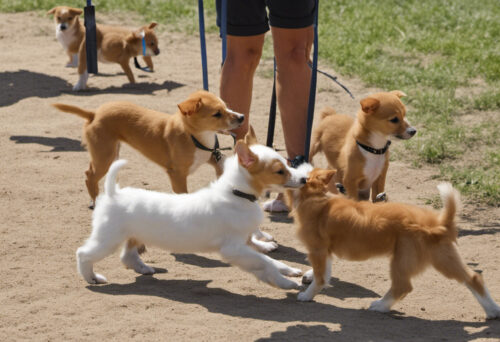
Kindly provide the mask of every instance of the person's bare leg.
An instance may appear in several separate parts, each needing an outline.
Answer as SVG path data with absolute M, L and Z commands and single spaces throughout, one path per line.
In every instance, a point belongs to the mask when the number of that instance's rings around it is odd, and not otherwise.
M 244 125 L 232 131 L 236 134 L 236 139 L 242 139 L 248 130 L 250 108 L 252 95 L 253 79 L 254 73 L 259 63 L 264 42 L 264 34 L 259 35 L 245 37 L 227 35 L 227 56 L 222 70 L 220 82 L 220 95 L 230 109 L 245 115 Z
M 280 111 L 286 149 L 289 158 L 292 159 L 299 155 L 304 155 L 307 117 L 307 111 L 309 95 L 311 74 L 311 70 L 307 64 L 309 60 L 313 39 L 313 29 L 311 25 L 310 27 L 295 29 L 289 29 L 273 27 L 271 28 L 273 39 L 274 50 L 277 66 L 277 98 L 278 106 Z M 274 201 L 269 201 L 264 204 L 264 210 L 269 211 L 286 211 L 282 192 L 280 193 Z
M 307 64 L 309 57 L 313 40 L 313 29 L 311 25 L 310 27 L 295 29 L 288 29 L 272 27 L 273 42 L 277 65 L 277 100 L 281 116 L 287 153 L 289 158 L 294 158 L 298 155 L 304 155 L 305 139 L 306 134 L 305 130 L 307 119 L 307 111 L 309 95 L 311 74 L 311 70 Z

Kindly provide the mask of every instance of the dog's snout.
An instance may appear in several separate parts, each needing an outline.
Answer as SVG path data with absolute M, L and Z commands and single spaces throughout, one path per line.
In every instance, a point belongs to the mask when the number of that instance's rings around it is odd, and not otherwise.
M 303 177 L 301 178 L 300 179 L 300 183 L 302 184 L 306 184 L 307 180 L 307 178 Z
M 160 49 L 155 49 L 154 52 L 155 55 L 159 55 L 160 53 Z
M 245 118 L 244 115 L 240 114 L 237 119 L 239 123 L 242 123 L 243 122 Z
M 67 28 L 66 25 L 62 24 L 61 23 L 60 28 L 61 30 L 65 30 Z
M 407 130 L 407 133 L 411 136 L 415 135 L 417 131 L 415 128 L 411 127 L 410 126 Z

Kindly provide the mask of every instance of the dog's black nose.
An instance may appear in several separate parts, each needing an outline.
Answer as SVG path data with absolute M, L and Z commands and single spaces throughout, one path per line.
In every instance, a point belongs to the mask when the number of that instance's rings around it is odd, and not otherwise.
M 243 122 L 245 118 L 244 115 L 242 115 L 238 117 L 238 122 L 242 123 Z
M 154 51 L 155 55 L 159 55 L 160 54 L 160 50 L 158 49 L 157 49 Z
M 416 134 L 417 130 L 415 128 L 411 127 L 407 129 L 407 133 L 411 135 L 412 136 Z
M 308 179 L 304 177 L 300 179 L 300 183 L 302 184 L 306 184 L 307 180 Z
M 62 26 L 61 24 L 61 28 L 60 26 L 61 30 L 65 30 L 66 28 L 66 26 Z

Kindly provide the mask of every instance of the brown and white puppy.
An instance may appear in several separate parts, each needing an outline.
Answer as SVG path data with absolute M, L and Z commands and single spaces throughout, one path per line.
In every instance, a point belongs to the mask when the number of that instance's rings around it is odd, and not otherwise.
M 329 183 L 334 175 L 335 171 L 314 169 L 309 175 L 305 185 L 300 189 L 288 193 L 289 204 L 293 207 L 293 214 L 298 227 L 298 235 L 307 248 L 314 275 L 311 285 L 297 296 L 300 301 L 311 301 L 329 280 L 331 273 L 331 253 L 345 260 L 360 261 L 387 255 L 391 258 L 391 273 L 392 286 L 384 297 L 371 303 L 370 310 L 386 312 L 399 300 L 403 299 L 412 289 L 411 279 L 430 265 L 445 276 L 465 284 L 477 299 L 489 318 L 500 318 L 500 307 L 494 302 L 485 286 L 481 275 L 470 269 L 461 259 L 457 249 L 457 230 L 455 222 L 455 215 L 459 202 L 459 193 L 448 183 L 443 183 L 437 186 L 444 204 L 443 210 L 439 212 L 411 205 L 396 203 L 372 203 L 365 201 L 357 202 L 342 195 L 334 195 L 327 193 Z M 306 275 L 311 278 L 311 272 Z
M 56 37 L 66 52 L 69 58 L 69 60 L 65 67 L 78 67 L 78 52 L 82 41 L 85 35 L 85 26 L 80 22 L 79 17 L 83 12 L 81 9 L 64 6 L 57 6 L 48 11 L 46 14 L 53 15 L 55 26 Z
M 64 6 L 57 6 L 48 11 L 47 14 L 52 15 L 55 23 L 56 37 L 61 44 L 68 55 L 69 60 L 65 67 L 78 67 L 78 56 L 80 47 L 85 35 L 85 26 L 79 21 L 79 17 L 83 12 L 81 9 Z M 150 70 L 153 71 L 154 66 L 150 56 L 143 56 L 143 58 Z M 124 31 L 124 35 L 130 33 L 129 29 L 117 27 L 113 27 L 113 29 Z M 96 25 L 102 30 L 106 30 L 106 26 Z
M 177 193 L 187 193 L 187 176 L 193 172 L 202 164 L 208 162 L 213 165 L 218 176 L 222 173 L 221 162 L 215 161 L 212 151 L 203 150 L 195 146 L 193 137 L 203 145 L 212 148 L 216 141 L 216 131 L 226 131 L 239 127 L 244 120 L 244 115 L 231 111 L 220 98 L 206 91 L 197 91 L 189 96 L 188 99 L 178 104 L 178 111 L 173 115 L 168 115 L 164 113 L 152 110 L 127 102 L 110 102 L 102 105 L 96 110 L 87 110 L 74 106 L 57 103 L 52 105 L 62 111 L 75 114 L 86 119 L 83 129 L 83 137 L 89 151 L 91 160 L 89 168 L 86 172 L 86 184 L 90 197 L 94 202 L 99 192 L 98 182 L 107 172 L 111 164 L 118 156 L 120 141 L 126 142 L 145 156 L 165 169 L 171 180 L 173 191 Z
M 356 200 L 365 200 L 369 198 L 371 188 L 371 197 L 374 201 L 377 195 L 384 191 L 385 181 L 389 163 L 389 153 L 388 148 L 390 144 L 389 137 L 393 136 L 402 139 L 409 139 L 417 132 L 406 119 L 406 109 L 400 98 L 406 95 L 401 91 L 396 91 L 376 93 L 362 100 L 360 109 L 356 119 L 346 115 L 336 114 L 334 110 L 328 107 L 322 110 L 321 115 L 322 120 L 314 132 L 311 147 L 310 156 L 311 160 L 316 153 L 323 150 L 331 168 L 337 169 L 336 182 L 342 183 L 349 197 Z
M 135 31 L 113 26 L 97 25 L 96 30 L 98 61 L 106 63 L 119 63 L 126 74 L 130 83 L 135 83 L 135 79 L 129 64 L 131 58 L 142 55 L 149 68 L 153 71 L 153 66 L 151 56 L 157 56 L 160 52 L 158 45 L 158 40 L 153 29 L 158 25 L 153 22 L 148 25 L 142 27 Z M 76 91 L 81 90 L 86 88 L 88 77 L 86 55 L 86 46 L 84 37 L 79 47 L 78 68 L 79 80 L 72 89 Z

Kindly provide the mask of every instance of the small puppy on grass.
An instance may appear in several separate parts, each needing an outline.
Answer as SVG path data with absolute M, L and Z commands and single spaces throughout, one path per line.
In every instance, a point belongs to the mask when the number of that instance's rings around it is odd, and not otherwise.
M 397 203 L 383 203 L 357 202 L 340 195 L 327 194 L 329 184 L 335 174 L 334 170 L 313 169 L 304 186 L 300 189 L 286 192 L 298 229 L 298 235 L 308 250 L 308 257 L 313 269 L 313 281 L 306 290 L 298 295 L 299 301 L 311 301 L 329 280 L 331 275 L 331 254 L 347 260 L 360 261 L 375 257 L 387 255 L 391 257 L 391 288 L 382 298 L 373 302 L 369 309 L 381 312 L 388 312 L 393 305 L 412 291 L 411 279 L 430 265 L 445 276 L 465 284 L 473 294 L 483 308 L 488 318 L 500 318 L 500 307 L 494 302 L 485 286 L 481 275 L 470 269 L 461 259 L 457 249 L 457 229 L 455 223 L 455 215 L 459 201 L 459 193 L 448 183 L 443 183 L 437 186 L 445 206 L 440 213 L 415 206 Z M 311 280 L 312 272 L 306 272 L 305 281 Z
M 127 102 L 110 102 L 101 106 L 96 110 L 87 110 L 74 106 L 57 103 L 52 105 L 61 111 L 75 114 L 87 120 L 83 128 L 83 137 L 90 154 L 90 165 L 86 173 L 86 183 L 92 206 L 99 192 L 98 182 L 105 175 L 113 161 L 118 158 L 119 146 L 120 141 L 126 142 L 145 156 L 165 169 L 170 178 L 173 190 L 177 193 L 187 193 L 187 176 L 192 173 L 202 164 L 207 162 L 214 166 L 218 177 L 222 172 L 222 164 L 214 159 L 213 153 L 210 149 L 216 150 L 216 132 L 230 130 L 238 127 L 244 122 L 244 115 L 231 111 L 220 98 L 206 91 L 199 91 L 192 94 L 184 101 L 178 105 L 178 110 L 176 114 L 170 115 L 152 110 Z M 196 146 L 195 141 L 211 148 L 203 150 Z
M 283 276 L 300 276 L 301 272 L 254 250 L 246 244 L 250 236 L 258 231 L 258 226 L 263 219 L 263 213 L 256 199 L 267 189 L 283 190 L 288 187 L 296 188 L 302 186 L 305 181 L 303 174 L 287 166 L 285 159 L 272 149 L 261 145 L 251 145 L 246 141 L 239 140 L 235 146 L 235 155 L 226 160 L 222 176 L 208 187 L 190 194 L 167 194 L 133 188 L 119 188 L 115 182 L 118 170 L 126 163 L 122 160 L 116 161 L 111 166 L 105 181 L 105 193 L 98 197 L 93 215 L 92 232 L 88 240 L 77 251 L 77 263 L 79 272 L 88 283 L 106 283 L 106 277 L 93 272 L 93 264 L 111 253 L 124 243 L 121 259 L 125 266 L 141 274 L 153 274 L 155 269 L 143 263 L 139 255 L 141 250 L 138 246 L 145 244 L 156 246 L 178 253 L 219 252 L 224 259 L 233 265 L 253 274 L 259 279 L 273 286 L 285 289 L 299 288 L 297 283 Z
M 327 107 L 321 111 L 321 122 L 314 132 L 311 145 L 310 160 L 320 151 L 324 152 L 330 167 L 337 170 L 336 181 L 344 186 L 347 196 L 356 200 L 368 200 L 371 194 L 372 202 L 380 199 L 388 200 L 384 193 L 385 181 L 389 163 L 389 155 L 390 135 L 402 139 L 409 139 L 417 132 L 406 119 L 406 109 L 400 98 L 406 95 L 401 91 L 396 91 L 377 93 L 361 100 L 361 108 L 355 120 L 349 116 L 335 113 L 334 109 Z M 377 199 L 378 194 L 382 195 Z
M 78 8 L 73 8 L 65 6 L 57 6 L 47 12 L 48 15 L 53 15 L 55 26 L 56 37 L 66 52 L 69 58 L 69 60 L 65 67 L 78 67 L 78 55 L 81 44 L 85 36 L 85 26 L 80 22 L 79 18 L 83 11 Z M 142 56 L 151 72 L 153 70 L 153 64 L 151 56 Z M 131 31 L 115 27 L 115 29 L 121 29 L 126 33 Z

